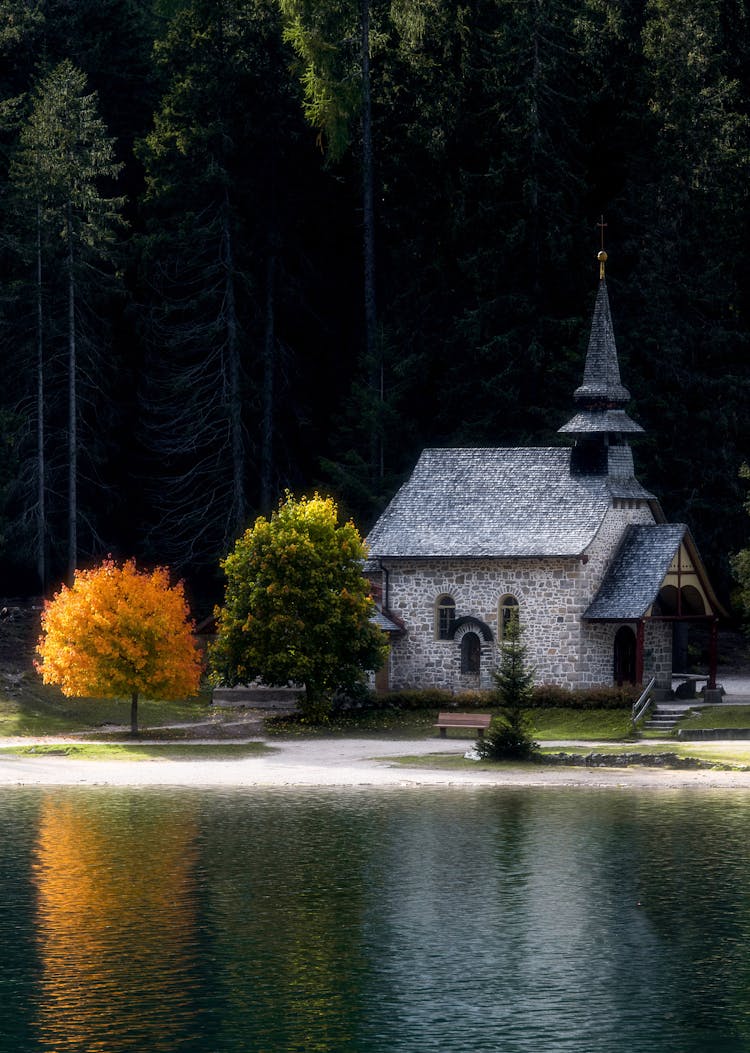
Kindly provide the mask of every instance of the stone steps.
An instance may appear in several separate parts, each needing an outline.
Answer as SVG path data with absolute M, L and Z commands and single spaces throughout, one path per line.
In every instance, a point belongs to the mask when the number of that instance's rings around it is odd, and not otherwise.
M 654 708 L 649 719 L 645 721 L 643 726 L 645 730 L 664 732 L 671 732 L 675 729 L 678 722 L 685 718 L 692 710 L 688 707 L 672 707 L 659 702 Z

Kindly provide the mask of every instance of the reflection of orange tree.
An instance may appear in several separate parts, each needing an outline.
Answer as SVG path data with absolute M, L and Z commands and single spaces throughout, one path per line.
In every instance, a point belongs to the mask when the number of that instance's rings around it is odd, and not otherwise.
M 195 935 L 194 852 L 195 823 L 192 814 L 156 814 L 154 801 L 129 799 L 126 815 L 114 807 L 110 796 L 95 801 L 67 794 L 61 801 L 47 795 L 41 809 L 34 873 L 37 895 L 42 998 L 37 1021 L 43 1047 L 50 1050 L 108 1051 L 119 1045 L 145 1050 L 179 1049 L 190 1025 L 191 965 Z

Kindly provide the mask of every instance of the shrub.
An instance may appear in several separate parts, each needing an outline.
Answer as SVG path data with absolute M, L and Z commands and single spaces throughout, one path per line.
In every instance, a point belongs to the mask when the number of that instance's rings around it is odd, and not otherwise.
M 526 730 L 517 728 L 504 723 L 500 719 L 495 718 L 484 738 L 478 739 L 476 745 L 476 750 L 480 757 L 487 759 L 511 759 L 526 760 L 531 759 L 538 755 L 539 744 L 531 738 Z
M 491 691 L 470 691 L 454 694 L 446 690 L 437 688 L 425 688 L 423 689 L 407 689 L 380 694 L 370 692 L 369 706 L 376 709 L 389 709 L 416 710 L 429 709 L 441 711 L 455 709 L 460 711 L 476 709 L 485 709 L 494 704 L 495 694 Z
M 497 692 L 490 690 L 475 690 L 453 694 L 446 690 L 432 687 L 421 689 L 405 689 L 380 694 L 369 690 L 352 697 L 347 691 L 338 701 L 342 709 L 353 705 L 360 708 L 414 710 L 428 709 L 441 711 L 453 709 L 461 711 L 484 710 L 495 708 L 497 704 Z M 639 689 L 607 686 L 571 690 L 555 685 L 540 684 L 533 687 L 530 708 L 601 709 L 626 709 L 631 708 Z
M 620 687 L 603 685 L 589 688 L 571 690 L 555 685 L 540 684 L 533 687 L 532 706 L 538 708 L 604 709 L 630 708 L 640 691 L 636 686 Z

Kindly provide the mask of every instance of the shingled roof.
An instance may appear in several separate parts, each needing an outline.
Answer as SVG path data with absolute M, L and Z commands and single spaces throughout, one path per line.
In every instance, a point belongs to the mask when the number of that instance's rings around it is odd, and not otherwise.
M 657 524 L 653 525 L 630 525 L 626 530 L 621 546 L 594 599 L 582 616 L 587 620 L 636 620 L 642 618 L 657 596 L 672 561 L 687 531 L 685 524 Z
M 578 413 L 564 425 L 558 429 L 560 433 L 587 434 L 620 433 L 643 433 L 643 428 L 631 419 L 623 409 L 599 409 L 597 410 L 585 410 Z
M 398 491 L 367 538 L 372 558 L 400 558 L 573 556 L 581 554 L 592 541 L 612 501 L 611 478 L 605 475 L 570 475 L 570 448 L 456 448 L 424 450 L 409 480 Z

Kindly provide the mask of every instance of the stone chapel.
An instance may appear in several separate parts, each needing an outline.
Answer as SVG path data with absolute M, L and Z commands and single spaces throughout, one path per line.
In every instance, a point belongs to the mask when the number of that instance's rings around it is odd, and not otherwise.
M 498 643 L 511 616 L 517 614 L 537 682 L 573 687 L 646 682 L 655 676 L 658 687 L 672 686 L 673 640 L 692 622 L 711 626 L 710 688 L 715 687 L 717 618 L 722 613 L 687 525 L 667 522 L 657 499 L 636 480 L 629 438 L 643 430 L 624 410 L 631 396 L 621 382 L 605 274 L 606 253 L 601 251 L 598 288 L 582 384 L 574 393 L 575 414 L 559 431 L 574 440 L 570 447 L 426 449 L 369 534 L 367 572 L 376 599 L 378 624 L 390 635 L 390 655 L 375 681 L 379 690 L 436 686 L 453 691 L 493 686 L 492 674 L 498 663 Z

